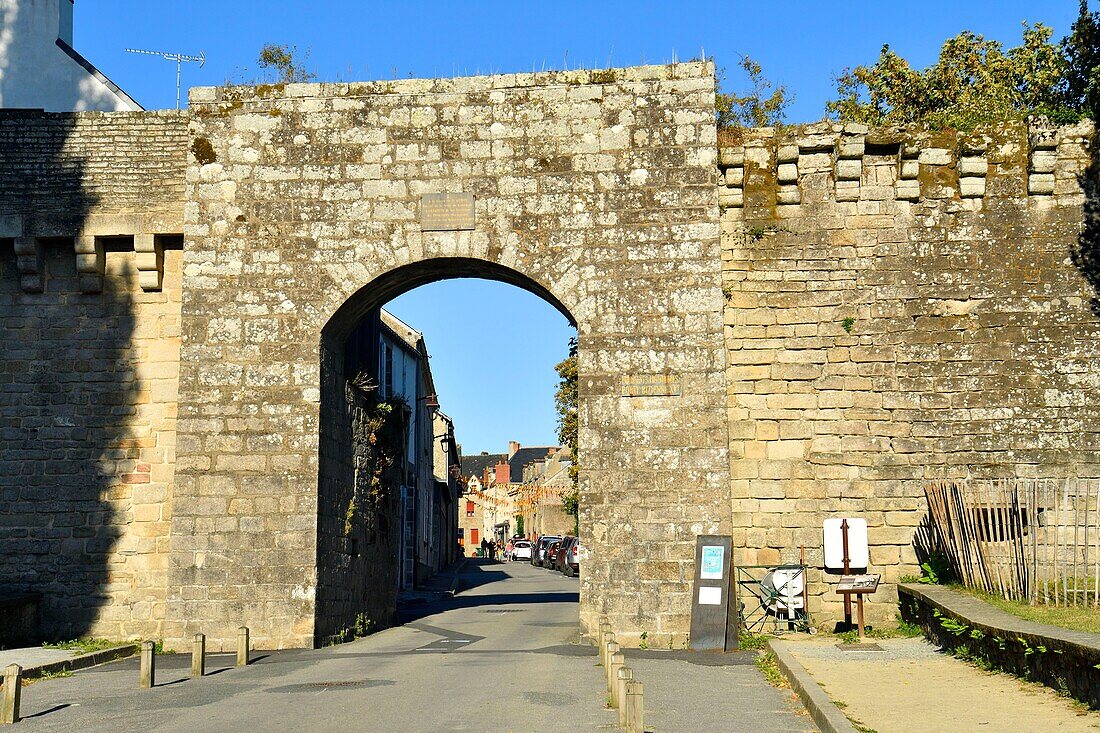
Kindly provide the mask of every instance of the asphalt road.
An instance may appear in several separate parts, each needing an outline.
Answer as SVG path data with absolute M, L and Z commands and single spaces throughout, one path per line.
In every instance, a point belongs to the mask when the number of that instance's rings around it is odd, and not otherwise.
M 77 673 L 71 678 L 39 681 L 23 689 L 21 731 L 288 731 L 438 732 L 443 731 L 615 731 L 616 713 L 605 708 L 602 670 L 595 665 L 595 649 L 578 642 L 577 580 L 521 563 L 470 566 L 463 579 L 468 588 L 452 599 L 413 608 L 408 623 L 347 644 L 323 649 L 253 654 L 257 661 L 247 668 L 234 669 L 232 655 L 208 655 L 206 678 L 190 680 L 188 654 L 158 657 L 157 686 L 149 691 L 138 688 L 138 667 L 135 659 Z

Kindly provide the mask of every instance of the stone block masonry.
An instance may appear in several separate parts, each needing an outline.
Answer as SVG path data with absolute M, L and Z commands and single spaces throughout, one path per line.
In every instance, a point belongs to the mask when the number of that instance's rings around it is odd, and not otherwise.
M 187 139 L 186 116 L 178 113 L 64 114 L 0 110 L 0 595 L 33 589 L 43 596 L 38 609 L 39 633 L 53 638 L 160 636 L 167 595 L 168 536 L 174 478 L 176 401 L 180 337 L 183 183 Z M 156 251 L 151 262 L 134 251 L 144 240 Z
M 686 587 L 696 533 L 728 531 L 730 515 L 718 235 L 713 67 L 705 63 L 667 67 L 432 80 L 192 90 L 191 99 L 192 158 L 188 167 L 179 454 L 171 543 L 169 625 L 202 621 L 212 637 L 247 618 L 259 645 L 308 645 L 354 622 L 354 601 L 323 586 L 340 580 L 341 542 L 326 553 L 316 537 L 339 527 L 353 473 L 318 423 L 347 413 L 343 381 L 344 343 L 362 316 L 410 287 L 446 277 L 475 276 L 504 280 L 541 294 L 578 324 L 583 511 L 580 524 L 593 554 L 581 584 L 581 620 L 588 628 L 605 612 L 624 637 L 686 631 L 690 589 Z M 475 227 L 472 231 L 423 231 L 420 197 L 447 192 L 473 194 Z M 621 374 L 679 374 L 682 395 L 621 397 Z M 187 626 L 168 635 L 186 637 Z
M 746 131 L 738 147 L 716 147 L 713 66 L 698 64 L 441 80 L 194 89 L 189 113 L 87 114 L 0 111 L 0 593 L 40 592 L 44 634 L 159 637 L 180 648 L 201 630 L 214 650 L 230 648 L 242 623 L 260 647 L 310 646 L 376 612 L 371 597 L 388 576 L 352 577 L 346 569 L 392 552 L 389 541 L 334 537 L 356 476 L 346 340 L 372 310 L 412 287 L 447 277 L 492 277 L 540 294 L 578 325 L 580 370 L 581 531 L 592 554 L 581 579 L 581 622 L 588 630 L 605 613 L 622 643 L 682 644 L 689 624 L 694 537 L 731 532 L 741 563 L 795 561 L 801 545 L 820 567 L 822 519 L 841 513 L 870 521 L 872 568 L 886 580 L 870 609 L 872 619 L 893 618 L 896 580 L 917 570 L 915 535 L 924 514 L 922 483 L 940 477 L 1097 476 L 1100 323 L 1089 304 L 1097 295 L 1073 263 L 1081 232 L 1090 126 L 1043 129 L 1011 124 L 967 134 L 825 124 Z M 474 229 L 423 231 L 420 198 L 441 192 L 473 195 Z M 840 615 L 831 577 L 814 571 L 810 609 L 820 621 Z
M 897 606 L 893 583 L 905 574 L 920 574 L 913 535 L 925 514 L 923 481 L 940 478 L 1097 476 L 1099 472 L 1100 422 L 1093 408 L 1100 398 L 1100 323 L 1088 304 L 1096 294 L 1070 260 L 1083 227 L 1081 178 L 1086 172 L 1091 125 L 1054 130 L 1012 124 L 968 134 L 825 124 L 748 134 L 742 146 L 721 150 L 722 218 L 735 544 L 741 547 L 740 563 L 797 562 L 800 545 L 806 546 L 810 564 L 821 567 L 821 523 L 825 517 L 846 514 L 868 518 L 872 567 L 888 584 L 874 597 L 873 618 L 892 621 Z M 842 604 L 831 588 L 837 578 L 812 572 L 812 610 L 820 619 L 839 618 Z M 784 158 L 796 161 L 797 173 L 783 176 Z

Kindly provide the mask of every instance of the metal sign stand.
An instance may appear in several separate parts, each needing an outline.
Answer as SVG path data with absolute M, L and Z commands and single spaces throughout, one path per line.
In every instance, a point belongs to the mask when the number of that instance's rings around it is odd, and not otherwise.
M 847 518 L 841 520 L 841 526 L 843 549 L 843 575 L 847 576 L 851 574 L 850 565 L 848 528 Z M 850 595 L 844 594 L 844 606 L 845 624 L 847 631 L 852 628 L 851 602 Z M 862 599 L 860 599 L 860 614 L 861 612 L 860 636 L 862 639 Z

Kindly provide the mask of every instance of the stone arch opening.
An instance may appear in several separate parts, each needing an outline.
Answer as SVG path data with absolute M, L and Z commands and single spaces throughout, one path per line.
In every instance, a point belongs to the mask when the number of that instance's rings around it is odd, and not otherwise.
M 446 450 L 446 423 L 424 403 L 436 396 L 431 372 L 415 354 L 426 347 L 419 335 L 382 308 L 400 295 L 437 281 L 473 278 L 501 282 L 532 293 L 560 312 L 574 328 L 577 320 L 550 288 L 528 275 L 495 262 L 467 257 L 433 257 L 385 271 L 349 296 L 322 328 L 320 343 L 320 403 L 317 512 L 317 581 L 315 644 L 330 643 L 393 623 L 398 592 L 419 584 L 438 567 L 456 560 L 457 539 L 446 518 L 428 518 L 434 491 L 438 490 L 440 457 L 431 455 L 438 449 Z M 457 505 L 450 508 L 457 524 Z
M 581 529 L 594 555 L 580 581 L 580 619 L 590 631 L 605 614 L 623 641 L 681 644 L 688 628 L 695 535 L 730 531 L 731 491 L 718 194 L 715 187 L 714 69 L 709 62 L 633 69 L 357 84 L 232 87 L 191 90 L 190 141 L 213 156 L 188 159 L 177 450 L 164 637 L 174 642 L 198 631 L 230 639 L 243 622 L 267 648 L 318 645 L 334 629 L 317 596 L 340 572 L 318 547 L 318 479 L 322 470 L 322 364 L 335 371 L 333 344 L 352 332 L 363 315 L 401 290 L 446 277 L 487 276 L 542 294 L 577 322 L 580 355 Z M 425 217 L 425 205 L 442 193 L 461 193 L 474 209 L 449 222 Z

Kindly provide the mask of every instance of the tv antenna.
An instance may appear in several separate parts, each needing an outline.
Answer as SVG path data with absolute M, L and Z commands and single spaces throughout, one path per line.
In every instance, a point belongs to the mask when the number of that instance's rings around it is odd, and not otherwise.
M 181 79 L 181 66 L 183 62 L 194 62 L 199 64 L 200 68 L 204 66 L 206 58 L 205 53 L 201 50 L 199 56 L 189 55 L 173 52 L 154 51 L 135 49 L 126 49 L 127 52 L 148 55 L 159 56 L 166 60 L 176 62 L 176 110 L 180 109 Z

